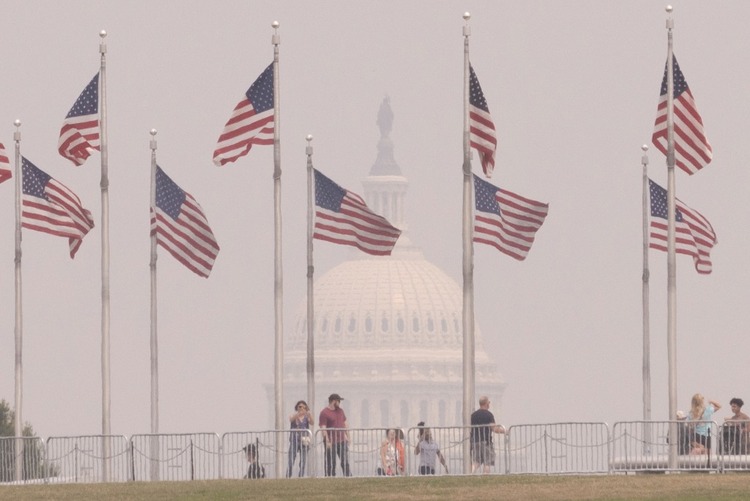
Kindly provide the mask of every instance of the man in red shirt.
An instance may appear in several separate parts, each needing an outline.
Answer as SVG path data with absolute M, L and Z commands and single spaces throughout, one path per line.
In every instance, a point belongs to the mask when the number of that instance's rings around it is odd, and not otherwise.
M 338 455 L 341 465 L 342 471 L 344 476 L 351 476 L 348 457 L 348 446 L 349 438 L 348 427 L 345 413 L 340 404 L 343 398 L 335 393 L 329 396 L 329 405 L 320 412 L 319 419 L 319 424 L 325 445 L 325 476 L 335 476 L 336 462 L 336 456 Z

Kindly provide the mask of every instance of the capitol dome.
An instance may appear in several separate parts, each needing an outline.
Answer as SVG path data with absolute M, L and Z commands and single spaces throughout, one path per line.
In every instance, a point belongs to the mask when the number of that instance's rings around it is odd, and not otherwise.
M 462 290 L 458 283 L 426 259 L 421 251 L 409 239 L 403 209 L 408 182 L 393 158 L 393 146 L 388 136 L 393 118 L 387 97 L 379 113 L 378 122 L 381 132 L 377 159 L 364 183 L 364 197 L 369 207 L 403 231 L 391 256 L 375 257 L 359 252 L 353 258 L 333 268 L 314 281 L 314 325 L 315 401 L 312 405 L 316 415 L 327 403 L 329 393 L 341 394 L 350 427 L 410 427 L 422 420 L 433 426 L 461 425 L 463 344 L 462 335 Z M 284 374 L 285 410 L 292 409 L 295 402 L 307 394 L 307 324 L 306 301 L 298 307 L 296 319 L 286 336 Z M 475 396 L 486 394 L 499 404 L 505 385 L 497 368 L 482 347 L 480 330 L 475 326 Z M 273 403 L 273 389 L 268 387 L 269 398 Z M 328 245 L 316 240 L 316 246 Z

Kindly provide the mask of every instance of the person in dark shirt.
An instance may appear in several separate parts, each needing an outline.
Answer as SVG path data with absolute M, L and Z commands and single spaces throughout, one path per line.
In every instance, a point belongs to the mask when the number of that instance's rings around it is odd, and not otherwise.
M 251 443 L 244 447 L 243 448 L 246 454 L 247 460 L 249 464 L 247 475 L 243 478 L 254 479 L 265 478 L 265 471 L 263 466 L 258 461 L 256 445 Z
M 490 401 L 486 395 L 479 398 L 479 409 L 472 413 L 471 418 L 471 426 L 472 424 L 471 436 L 472 472 L 475 472 L 481 465 L 483 469 L 483 473 L 490 473 L 490 467 L 495 465 L 495 454 L 492 433 L 505 433 L 505 428 L 495 423 L 494 415 L 489 411 Z

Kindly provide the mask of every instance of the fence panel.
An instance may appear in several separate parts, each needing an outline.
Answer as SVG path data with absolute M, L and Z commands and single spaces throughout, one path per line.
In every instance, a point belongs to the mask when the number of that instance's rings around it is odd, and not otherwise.
M 222 435 L 222 478 L 262 478 L 309 477 L 314 475 L 314 459 L 311 455 L 313 436 L 310 430 L 286 430 L 280 431 L 268 430 L 253 432 L 230 432 Z M 282 442 L 286 446 L 280 451 L 276 451 L 276 438 L 282 435 Z M 281 470 L 277 472 L 276 465 L 276 456 L 278 452 L 282 455 Z
M 606 423 L 568 423 L 521 425 L 512 426 L 508 429 L 506 438 L 507 472 L 513 474 L 566 474 L 605 473 L 609 472 L 609 430 Z
M 635 421 L 614 423 L 612 431 L 612 455 L 610 463 L 613 471 L 620 472 L 659 471 L 710 471 L 717 470 L 719 466 L 719 458 L 716 453 L 718 445 L 714 438 L 718 436 L 716 423 L 709 421 L 688 422 L 681 420 L 675 421 Z M 692 446 L 695 425 L 707 425 L 708 437 L 706 450 L 701 452 Z M 677 445 L 677 468 L 669 468 L 669 425 L 676 426 Z
M 117 435 L 91 435 L 89 436 L 54 437 L 48 438 L 46 444 L 46 460 L 47 478 L 49 482 L 93 483 L 98 482 L 125 482 L 130 479 L 129 460 L 129 444 L 126 437 Z
M 370 429 L 320 429 L 316 431 L 313 452 L 315 459 L 315 473 L 317 477 L 334 476 L 372 477 L 380 475 L 378 469 L 385 470 L 381 454 L 381 450 L 387 439 L 389 428 L 372 428 Z M 390 472 L 395 475 L 404 475 L 408 473 L 406 469 L 408 453 L 408 446 L 403 429 L 395 428 L 394 449 L 404 458 L 396 460 L 403 465 L 403 469 L 394 469 Z M 333 442 L 329 448 L 325 442 L 324 435 L 333 437 Z M 348 441 L 343 439 L 348 436 Z
M 730 420 L 724 422 L 719 428 L 718 436 L 720 437 L 717 446 L 721 471 L 750 471 L 750 421 L 734 420 Z
M 466 434 L 463 427 L 412 427 L 407 432 L 407 441 L 409 448 L 407 452 L 408 464 L 408 474 L 413 475 L 438 475 L 459 474 L 463 473 L 463 446 Z
M 189 433 L 187 434 L 149 434 L 133 435 L 130 441 L 132 453 L 131 472 L 132 479 L 136 481 L 150 481 L 204 480 L 220 478 L 221 441 L 216 433 Z
M 42 439 L 38 437 L 1 437 L 0 442 L 0 483 L 18 483 L 22 484 L 37 483 L 42 483 L 46 480 L 45 461 L 45 447 Z

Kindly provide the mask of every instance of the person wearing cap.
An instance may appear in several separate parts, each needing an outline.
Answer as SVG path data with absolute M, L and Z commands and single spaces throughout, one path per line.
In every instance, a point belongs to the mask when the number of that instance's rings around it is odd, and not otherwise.
M 325 445 L 325 476 L 335 476 L 336 464 L 336 457 L 338 456 L 341 466 L 343 475 L 347 477 L 351 475 L 348 457 L 348 446 L 349 438 L 347 419 L 344 411 L 340 406 L 341 401 L 344 400 L 340 395 L 334 393 L 329 396 L 329 404 L 320 412 L 319 419 L 319 425 Z

